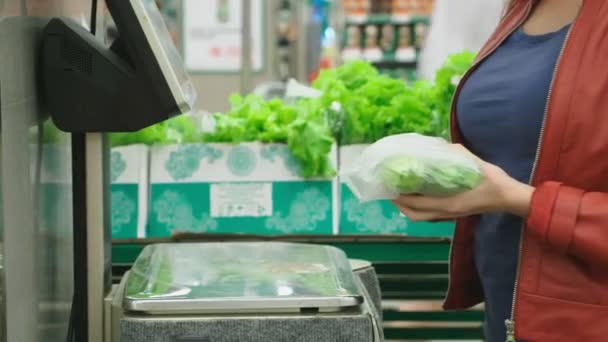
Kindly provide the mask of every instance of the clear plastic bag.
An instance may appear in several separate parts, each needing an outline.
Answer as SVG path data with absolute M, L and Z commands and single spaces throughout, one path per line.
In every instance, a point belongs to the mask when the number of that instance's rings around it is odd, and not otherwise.
M 470 190 L 479 185 L 483 177 L 480 169 L 475 159 L 454 149 L 443 139 L 424 136 L 417 134 L 400 134 L 383 138 L 365 149 L 352 165 L 346 167 L 341 174 L 342 179 L 361 202 L 396 198 L 401 194 L 419 194 L 433 196 L 450 196 Z

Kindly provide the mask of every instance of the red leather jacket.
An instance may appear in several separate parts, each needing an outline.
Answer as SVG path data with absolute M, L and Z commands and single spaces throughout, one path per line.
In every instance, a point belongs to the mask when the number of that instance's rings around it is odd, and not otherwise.
M 522 229 L 522 241 L 512 321 L 507 322 L 507 331 L 514 325 L 514 333 L 518 340 L 529 342 L 564 341 L 608 341 L 608 0 L 585 0 L 581 10 L 567 37 L 552 83 L 532 179 L 535 190 L 526 224 Z M 453 240 L 450 261 L 450 285 L 444 305 L 445 309 L 462 309 L 471 307 L 483 301 L 482 288 L 474 265 L 473 246 L 475 217 L 459 219 Z M 493 52 L 530 14 L 532 0 L 518 0 L 505 16 L 499 27 L 479 53 L 478 62 Z M 454 107 L 452 113 L 452 137 L 455 142 L 463 142 L 456 124 Z M 461 84 L 466 81 L 466 74 Z

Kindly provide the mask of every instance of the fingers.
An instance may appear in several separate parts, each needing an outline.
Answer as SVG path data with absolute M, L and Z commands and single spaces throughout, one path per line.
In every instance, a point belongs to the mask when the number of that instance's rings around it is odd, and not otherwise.
M 419 196 L 409 196 L 403 195 L 394 200 L 395 205 L 403 211 L 406 210 L 410 211 L 412 215 L 423 218 L 423 220 L 452 219 L 456 217 L 460 217 L 467 214 L 465 201 L 459 197 L 439 198 Z
M 431 222 L 432 221 L 442 221 L 449 219 L 444 215 L 446 214 L 435 211 L 423 211 L 419 210 L 409 207 L 400 205 L 397 201 L 393 201 L 393 203 L 400 211 L 404 215 L 413 222 L 427 221 Z
M 402 195 L 394 201 L 400 206 L 423 211 L 441 211 L 445 210 L 453 205 L 454 199 L 452 198 L 440 198 L 420 196 L 414 196 Z

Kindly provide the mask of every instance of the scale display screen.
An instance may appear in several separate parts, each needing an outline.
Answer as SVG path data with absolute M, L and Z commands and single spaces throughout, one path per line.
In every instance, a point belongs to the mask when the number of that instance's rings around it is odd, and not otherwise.
M 196 101 L 196 91 L 185 69 L 183 60 L 176 47 L 173 41 L 162 16 L 154 0 L 129 0 L 136 14 L 140 24 L 157 59 L 165 77 L 180 109 L 184 112 L 188 112 L 193 108 Z

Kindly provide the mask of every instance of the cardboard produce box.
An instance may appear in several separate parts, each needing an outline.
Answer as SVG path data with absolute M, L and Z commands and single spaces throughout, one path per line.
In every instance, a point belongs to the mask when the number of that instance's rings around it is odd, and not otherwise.
M 325 179 L 305 180 L 300 176 L 298 163 L 285 145 L 278 144 L 244 143 L 239 145 L 221 144 L 188 144 L 152 147 L 151 152 L 151 211 L 149 219 L 148 237 L 167 237 L 174 231 L 225 233 L 239 233 L 273 235 L 278 234 L 331 234 L 337 232 L 337 179 Z M 337 154 L 332 151 L 332 163 L 337 164 Z
M 145 237 L 148 214 L 148 201 L 149 151 L 149 146 L 143 145 L 132 145 L 112 148 L 111 155 L 111 164 L 110 168 L 111 176 L 111 215 L 112 237 L 116 239 L 137 238 L 143 238 Z
M 340 216 L 339 220 L 340 224 L 339 234 L 401 234 L 413 236 L 436 237 L 452 237 L 454 226 L 451 222 L 444 223 L 412 222 L 400 213 L 390 201 L 374 201 L 362 203 L 358 200 L 345 183 L 340 182 Z M 351 145 L 340 147 L 339 151 L 340 167 L 346 168 L 353 163 L 368 145 Z

